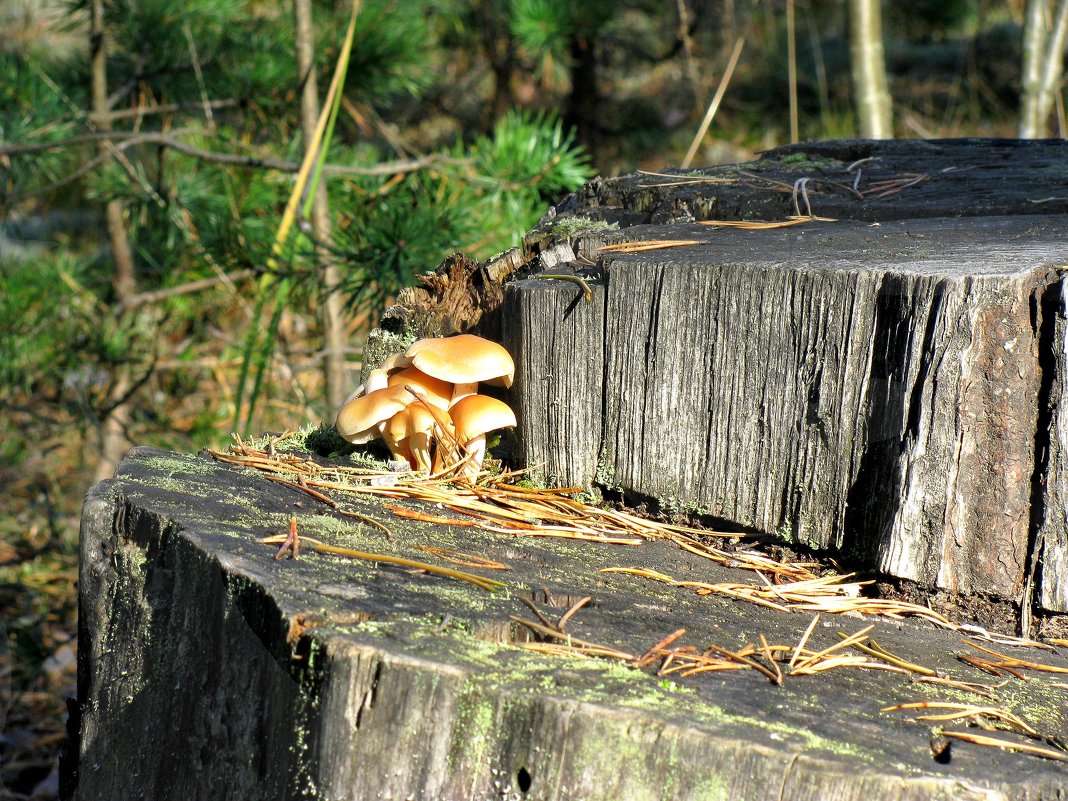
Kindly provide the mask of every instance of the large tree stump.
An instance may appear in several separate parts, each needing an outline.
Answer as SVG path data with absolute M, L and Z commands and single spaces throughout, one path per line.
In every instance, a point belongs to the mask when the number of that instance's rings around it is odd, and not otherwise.
M 1068 482 L 1062 397 L 1068 361 L 1062 270 L 1067 266 L 1068 146 L 1062 143 L 963 141 L 954 142 L 826 143 L 779 149 L 755 164 L 593 182 L 559 206 L 526 240 L 531 253 L 567 239 L 582 260 L 570 266 L 591 276 L 595 301 L 583 303 L 574 284 L 532 278 L 510 284 L 501 313 L 501 340 L 520 360 L 512 396 L 520 413 L 519 452 L 561 482 L 604 485 L 819 549 L 833 549 L 864 566 L 929 586 L 1018 600 L 1034 586 L 1042 608 L 1068 612 Z M 798 211 L 836 219 L 779 229 L 744 230 L 698 225 L 699 220 L 782 220 Z M 605 243 L 699 239 L 698 245 L 627 254 L 597 252 Z
M 688 631 L 676 645 L 738 649 L 764 636 L 773 645 L 798 643 L 812 619 L 600 569 L 627 564 L 704 582 L 752 581 L 747 572 L 710 562 L 662 540 L 631 547 L 528 538 L 391 518 L 381 503 L 334 494 L 338 509 L 248 469 L 141 448 L 124 459 L 115 479 L 90 491 L 83 513 L 80 589 L 78 767 L 71 779 L 78 801 L 125 799 L 412 799 L 416 801 L 720 799 L 794 801 L 824 799 L 1060 799 L 1068 780 L 1065 764 L 960 742 L 931 741 L 931 728 L 908 713 L 881 713 L 886 704 L 947 698 L 948 689 L 883 670 L 835 669 L 774 684 L 753 669 L 661 678 L 608 661 L 541 655 L 515 647 L 525 639 L 509 616 L 534 617 L 518 598 L 530 598 L 553 620 L 586 594 L 593 600 L 567 624 L 573 636 L 639 654 L 679 627 Z M 302 533 L 335 545 L 432 560 L 419 546 L 434 544 L 507 563 L 507 590 L 490 595 L 471 585 L 391 566 L 310 553 L 280 562 L 260 538 L 285 531 L 293 515 Z M 956 679 L 981 682 L 991 677 L 957 659 L 961 635 L 923 621 L 874 619 L 878 642 L 900 656 Z M 1053 737 L 1068 738 L 1063 693 L 1040 678 L 1014 682 L 999 702 Z M 826 615 L 807 641 L 810 650 L 828 648 L 869 621 Z M 1068 659 L 1051 651 L 986 644 L 1066 670 Z M 390 524 L 391 540 L 337 510 L 373 515 Z

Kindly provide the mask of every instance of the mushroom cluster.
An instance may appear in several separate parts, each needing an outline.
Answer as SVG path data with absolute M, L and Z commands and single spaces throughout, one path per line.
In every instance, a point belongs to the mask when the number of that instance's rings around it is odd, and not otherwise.
M 353 444 L 364 444 L 379 437 L 384 440 L 396 460 L 408 462 L 414 470 L 438 472 L 455 460 L 466 459 L 464 474 L 473 479 L 479 471 L 484 457 L 487 432 L 517 425 L 514 413 L 503 401 L 476 393 L 481 382 L 510 388 L 514 374 L 514 362 L 504 347 L 475 335 L 463 334 L 450 337 L 417 340 L 402 354 L 394 355 L 368 374 L 367 381 L 342 405 L 334 424 L 340 435 Z

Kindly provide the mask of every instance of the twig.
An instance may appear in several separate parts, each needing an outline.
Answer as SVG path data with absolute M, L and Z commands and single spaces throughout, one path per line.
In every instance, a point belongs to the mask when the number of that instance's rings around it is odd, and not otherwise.
M 126 313 L 143 306 L 173 297 L 200 291 L 222 283 L 232 283 L 255 275 L 255 271 L 251 269 L 236 270 L 235 272 L 189 282 L 178 286 L 160 290 L 143 292 L 133 296 L 120 303 L 117 309 L 117 313 Z
M 112 131 L 87 133 L 49 142 L 20 144 L 0 143 L 0 156 L 12 156 L 29 154 L 92 142 L 107 141 L 122 149 L 137 145 L 148 144 L 164 146 L 199 160 L 252 168 L 262 168 L 295 173 L 300 171 L 301 164 L 271 157 L 249 156 L 205 150 L 188 144 L 170 134 L 155 132 L 133 132 Z M 417 171 L 438 164 L 464 164 L 467 160 L 434 154 L 419 158 L 386 162 L 366 167 L 324 164 L 323 170 L 326 174 L 373 176 L 391 175 Z
M 295 560 L 299 558 L 300 548 L 300 540 L 297 528 L 297 518 L 292 515 L 289 525 L 288 533 L 283 541 L 281 546 L 274 558 L 276 561 L 281 559 L 287 552 L 291 552 L 291 558 Z
M 745 37 L 739 37 L 734 46 L 729 62 L 721 79 L 715 95 L 681 165 L 683 169 L 688 168 L 716 113 L 724 95 L 745 43 Z

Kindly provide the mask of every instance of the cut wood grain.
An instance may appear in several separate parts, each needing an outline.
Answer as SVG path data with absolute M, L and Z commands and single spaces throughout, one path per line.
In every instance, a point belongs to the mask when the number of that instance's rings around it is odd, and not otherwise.
M 1068 144 L 990 140 L 923 142 L 830 142 L 778 148 L 752 164 L 594 180 L 551 212 L 525 239 L 529 252 L 552 248 L 559 225 L 579 258 L 596 265 L 604 292 L 603 380 L 576 383 L 567 402 L 588 417 L 600 392 L 603 439 L 562 441 L 560 421 L 549 436 L 542 393 L 519 380 L 511 395 L 530 418 L 520 430 L 521 449 L 566 483 L 598 483 L 815 548 L 836 550 L 856 563 L 928 586 L 1017 600 L 1033 591 L 1043 609 L 1068 612 L 1068 393 L 1063 376 L 1068 370 L 1068 312 L 1060 272 L 1067 267 Z M 534 299 L 532 281 L 510 286 L 508 303 L 525 310 L 501 340 L 524 361 L 553 366 L 557 357 L 543 345 L 561 336 L 558 307 Z M 694 221 L 786 220 L 804 210 L 838 220 L 777 230 L 711 229 Z M 621 254 L 632 242 L 685 240 L 704 244 Z M 540 330 L 535 338 L 519 329 L 523 324 Z

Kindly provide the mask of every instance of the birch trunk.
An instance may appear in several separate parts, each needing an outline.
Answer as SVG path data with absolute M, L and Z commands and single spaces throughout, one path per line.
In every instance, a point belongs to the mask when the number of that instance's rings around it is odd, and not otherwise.
M 324 342 L 323 368 L 326 400 L 331 412 L 339 408 L 347 395 L 345 352 L 345 330 L 342 298 L 336 290 L 340 280 L 339 272 L 327 246 L 332 231 L 325 183 L 320 179 L 314 198 L 310 222 L 316 242 L 316 253 L 321 265 L 323 295 L 321 303 L 320 316 Z M 301 104 L 302 129 L 306 145 L 312 141 L 320 112 L 314 61 L 314 30 L 310 0 L 294 0 L 296 45 L 299 79 L 302 85 Z
M 850 47 L 853 82 L 860 136 L 865 139 L 884 139 L 893 138 L 892 116 L 892 103 L 889 91 L 882 37 L 881 16 L 879 0 L 850 0 Z
M 131 417 L 129 393 L 132 385 L 128 364 L 118 364 L 114 373 L 106 411 L 100 421 L 100 453 L 95 475 L 96 482 L 110 477 L 129 444 L 126 433 Z M 120 200 L 111 200 L 104 209 L 113 264 L 112 281 L 115 303 L 122 305 L 136 294 L 136 278 L 132 251 L 127 233 L 122 204 Z M 103 0 L 93 0 L 90 7 L 91 98 L 92 110 L 91 121 L 98 131 L 111 131 L 108 100 Z M 112 144 L 104 140 L 100 146 L 102 153 L 109 153 Z
M 1049 135 L 1049 119 L 1064 77 L 1064 55 L 1066 40 L 1068 36 L 1068 0 L 1059 0 L 1053 27 L 1047 34 L 1047 19 L 1048 3 L 1044 0 L 1030 0 L 1024 31 L 1022 79 L 1023 88 L 1019 134 L 1021 138 L 1043 138 Z

